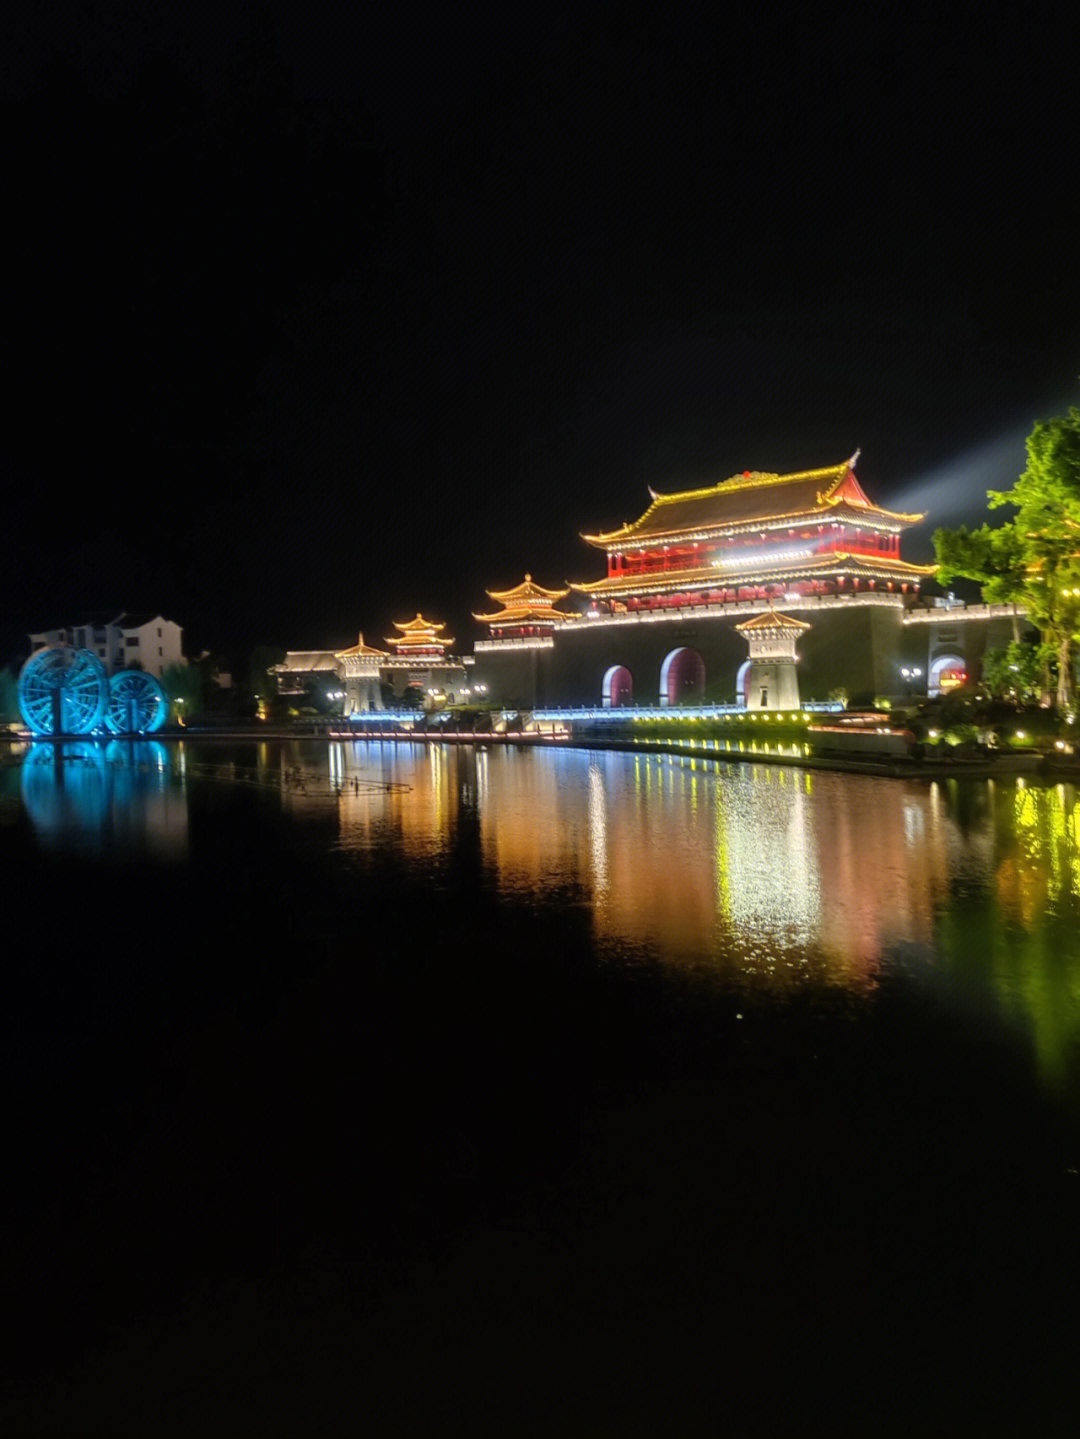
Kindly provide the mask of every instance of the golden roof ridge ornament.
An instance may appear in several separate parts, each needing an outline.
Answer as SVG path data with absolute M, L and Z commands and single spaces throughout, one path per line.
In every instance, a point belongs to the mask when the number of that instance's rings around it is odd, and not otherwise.
M 365 644 L 362 629 L 358 635 L 358 643 L 354 646 L 336 652 L 336 657 L 352 657 L 384 655 L 387 653 Z

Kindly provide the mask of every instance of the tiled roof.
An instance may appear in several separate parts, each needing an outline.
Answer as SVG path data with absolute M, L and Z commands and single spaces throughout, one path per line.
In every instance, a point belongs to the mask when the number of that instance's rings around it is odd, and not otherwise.
M 552 601 L 565 597 L 568 592 L 566 589 L 556 590 L 549 590 L 536 584 L 530 574 L 526 573 L 523 583 L 514 588 L 504 592 L 488 590 L 486 592 L 489 596 L 497 601 L 505 603 L 516 601 L 524 602 L 545 600 Z
M 785 615 L 771 608 L 767 611 L 733 627 L 740 632 L 749 631 L 780 631 L 784 629 L 789 629 L 798 631 L 812 628 L 809 624 Z
M 123 613 L 111 622 L 117 627 L 124 630 L 134 630 L 139 629 L 162 617 L 147 613 L 139 613 L 135 614 Z
M 872 504 L 861 489 L 849 461 L 829 468 L 783 475 L 748 472 L 707 488 L 667 495 L 654 494 L 651 506 L 638 520 L 615 531 L 583 536 L 589 543 L 602 547 L 727 527 L 780 518 L 802 518 L 840 513 L 856 516 L 876 516 L 907 525 L 922 519 L 921 515 L 890 512 Z
M 403 632 L 399 635 L 385 638 L 387 643 L 397 646 L 445 646 L 455 643 L 452 637 L 442 637 L 439 632 L 446 628 L 445 623 L 434 623 L 427 620 L 418 612 L 414 620 L 406 622 L 394 622 L 395 627 Z
M 358 638 L 358 642 L 355 646 L 336 652 L 337 658 L 370 656 L 374 657 L 385 656 L 386 652 L 365 644 L 361 630 Z
M 78 622 L 73 628 L 103 628 L 127 619 L 126 615 L 118 615 L 114 610 L 94 612 L 88 615 L 84 613 Z
M 523 584 L 505 592 L 485 591 L 491 598 L 503 604 L 503 610 L 494 614 L 474 614 L 475 619 L 484 623 L 522 623 L 531 620 L 564 620 L 571 617 L 554 607 L 554 602 L 568 595 L 568 589 L 548 590 L 533 583 L 531 575 L 526 574 Z
M 395 627 L 405 634 L 410 634 L 416 632 L 433 633 L 446 628 L 444 623 L 434 623 L 426 620 L 419 611 L 413 620 L 406 622 L 394 622 Z
M 308 651 L 306 652 L 287 652 L 285 660 L 270 668 L 276 673 L 311 673 L 329 671 L 336 671 L 337 666 L 335 653 L 325 651 Z

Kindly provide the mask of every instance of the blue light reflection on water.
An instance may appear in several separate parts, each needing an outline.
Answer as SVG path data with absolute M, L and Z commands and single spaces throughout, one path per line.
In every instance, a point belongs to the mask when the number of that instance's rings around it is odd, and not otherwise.
M 173 761 L 168 748 L 161 742 L 117 740 L 105 743 L 92 740 L 33 744 L 23 759 L 20 782 L 21 801 L 39 842 L 46 849 L 122 861 L 184 859 L 188 844 L 187 809 L 184 793 L 173 774 Z

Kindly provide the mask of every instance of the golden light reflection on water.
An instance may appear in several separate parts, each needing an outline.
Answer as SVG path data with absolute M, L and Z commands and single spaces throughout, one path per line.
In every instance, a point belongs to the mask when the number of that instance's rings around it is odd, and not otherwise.
M 339 848 L 363 851 L 391 844 L 409 859 L 426 861 L 446 855 L 457 830 L 462 808 L 474 806 L 482 772 L 473 753 L 437 745 L 407 746 L 381 742 L 330 745 L 327 763 L 328 799 L 339 815 Z M 294 813 L 301 818 L 311 800 L 293 790 L 289 800 Z M 313 798 L 320 799 L 318 771 L 312 775 Z
M 1043 1073 L 1062 1080 L 1069 1071 L 1080 1030 L 1080 821 L 1072 786 L 1038 787 L 1016 782 L 902 781 L 652 754 L 545 752 L 357 742 L 333 746 L 259 746 L 254 767 L 219 753 L 212 763 L 217 781 L 262 779 L 297 820 L 331 823 L 344 851 L 388 851 L 422 865 L 442 865 L 466 846 L 501 891 L 539 905 L 568 902 L 589 907 L 600 949 L 621 962 L 644 959 L 781 993 L 814 984 L 867 995 L 892 968 L 975 993 L 1029 1032 Z
M 342 786 L 338 798 L 342 845 L 368 846 L 392 832 L 407 855 L 431 857 L 451 847 L 462 805 L 477 810 L 482 859 L 504 890 L 540 899 L 554 890 L 574 890 L 594 911 L 598 936 L 608 942 L 652 949 L 670 961 L 735 963 L 751 968 L 809 963 L 810 951 L 824 951 L 834 977 L 846 983 L 872 981 L 888 945 L 931 943 L 935 907 L 949 880 L 948 826 L 938 796 L 920 784 L 652 755 L 469 749 L 438 746 L 407 748 L 373 743 L 344 747 L 330 764 L 330 782 Z M 366 780 L 407 782 L 408 790 L 352 793 L 349 780 L 362 772 Z
M 1080 1079 L 1080 810 L 1074 785 L 1036 786 L 1021 779 L 909 781 L 749 764 L 726 758 L 364 742 L 327 744 L 262 742 L 232 750 L 185 741 L 178 745 L 33 747 L 5 777 L 42 845 L 180 858 L 189 853 L 188 810 L 200 794 L 241 785 L 326 835 L 344 853 L 398 856 L 450 885 L 478 871 L 505 895 L 539 906 L 568 903 L 589 909 L 600 952 L 618 963 L 654 963 L 780 994 L 822 984 L 855 995 L 871 993 L 890 973 L 973 997 L 1026 1031 L 1045 1076 Z
M 343 848 L 369 848 L 391 842 L 412 860 L 440 860 L 462 842 L 462 816 L 468 811 L 477 821 L 468 839 L 499 890 L 535 903 L 570 902 L 588 906 L 602 951 L 622 960 L 637 957 L 778 992 L 822 985 L 868 995 L 893 968 L 932 984 L 960 983 L 1028 1029 L 1045 1072 L 1063 1074 L 1080 1032 L 1080 819 L 1073 787 L 947 780 L 929 783 L 742 764 L 734 760 L 643 754 L 356 744 L 343 747 L 332 768 Z M 375 781 L 369 791 L 351 792 L 350 781 Z

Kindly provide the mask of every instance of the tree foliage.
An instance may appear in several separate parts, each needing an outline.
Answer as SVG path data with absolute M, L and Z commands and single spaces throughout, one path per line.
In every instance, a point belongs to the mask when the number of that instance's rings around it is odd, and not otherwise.
M 18 703 L 18 695 L 17 676 L 11 666 L 5 666 L 0 671 L 0 724 L 13 724 L 19 722 L 21 716 Z
M 1080 409 L 1072 405 L 1067 414 L 1036 424 L 1027 441 L 1027 466 L 1010 491 L 988 491 L 990 509 L 1012 507 L 1015 517 L 996 528 L 939 530 L 933 535 L 942 581 L 961 576 L 981 582 L 987 601 L 1022 604 L 1055 658 L 1057 703 L 1065 705 L 1073 699 L 1076 644 L 1080 639 Z M 1049 665 L 1043 650 L 1044 687 L 1048 688 Z
M 269 703 L 277 697 L 278 691 L 276 676 L 270 673 L 271 667 L 284 661 L 286 654 L 284 650 L 276 647 L 261 645 L 255 647 L 251 652 L 248 668 L 248 687 L 253 698 Z
M 202 710 L 205 704 L 208 676 L 204 665 L 198 662 L 172 665 L 166 668 L 161 677 L 161 684 L 174 712 L 189 716 Z
M 964 525 L 955 530 L 939 529 L 933 537 L 939 569 L 937 578 L 943 584 L 949 584 L 955 577 L 979 581 L 986 602 L 996 604 L 1023 604 L 1026 579 L 1024 548 L 1020 535 L 1014 524 L 995 527 L 985 524 L 978 529 L 970 530 Z
M 983 657 L 982 683 L 993 697 L 1019 702 L 1036 698 L 1045 687 L 1045 677 L 1052 662 L 1056 659 L 1051 646 L 1034 640 L 1014 642 L 1003 649 L 989 649 Z

